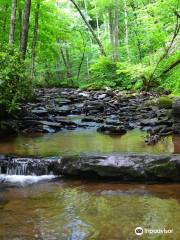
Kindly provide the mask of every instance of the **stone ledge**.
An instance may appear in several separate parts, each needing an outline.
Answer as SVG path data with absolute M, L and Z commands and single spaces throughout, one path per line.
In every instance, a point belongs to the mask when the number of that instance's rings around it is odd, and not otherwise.
M 17 172 L 25 174 L 25 173 L 38 175 L 49 174 L 61 175 L 69 177 L 88 178 L 99 178 L 116 180 L 123 181 L 145 181 L 150 182 L 155 181 L 176 182 L 180 182 L 180 155 L 158 155 L 136 154 L 115 154 L 95 155 L 83 155 L 67 156 L 60 158 L 22 158 L 2 156 L 0 158 L 0 163 L 1 173 L 6 173 L 8 168 L 9 173 L 13 173 Z

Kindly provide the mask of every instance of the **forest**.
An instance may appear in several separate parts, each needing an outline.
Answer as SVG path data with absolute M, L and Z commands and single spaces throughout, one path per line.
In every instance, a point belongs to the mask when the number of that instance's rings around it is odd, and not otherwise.
M 137 239 L 180 240 L 180 65 L 180 0 L 0 0 L 0 239 L 9 240 L 118 240 Z
M 178 0 L 106 0 L 17 0 L 0 0 L 0 104 L 2 108 L 10 112 L 18 108 L 19 103 L 32 95 L 32 89 L 39 87 L 68 87 L 97 90 L 108 88 L 121 90 L 166 92 L 176 95 L 180 94 L 180 81 L 179 77 L 180 65 L 180 54 L 179 49 L 180 43 L 179 4 Z

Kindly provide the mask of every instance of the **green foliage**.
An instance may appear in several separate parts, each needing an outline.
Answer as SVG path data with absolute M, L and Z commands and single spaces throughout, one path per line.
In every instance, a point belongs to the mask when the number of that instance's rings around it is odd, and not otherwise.
M 24 62 L 21 59 L 19 54 L 17 50 L 10 46 L 1 44 L 0 47 L 0 99 L 0 103 L 1 109 L 3 109 L 9 112 L 11 112 L 17 109 L 19 105 L 20 102 L 24 100 L 29 96 L 30 90 L 30 83 L 26 74 L 25 71 L 26 70 Z
M 96 84 L 94 85 L 101 87 L 105 86 L 109 87 L 113 87 L 117 86 L 118 78 L 117 74 L 116 73 L 116 64 L 112 62 L 112 61 L 110 58 L 106 57 L 100 57 L 95 63 L 91 65 L 91 71 L 92 81 L 95 81 Z
M 122 86 L 127 89 L 132 89 L 130 88 L 138 89 L 142 87 L 142 86 L 146 86 L 148 84 L 148 80 L 150 76 L 151 70 L 151 66 L 147 67 L 145 65 L 138 63 L 140 64 L 132 64 L 128 62 L 123 62 L 121 63 L 117 63 L 117 72 L 122 80 Z
M 99 39 L 106 52 L 107 57 L 101 57 L 98 45 L 97 45 L 82 18 L 72 4 L 68 1 L 40 0 L 40 4 L 37 43 L 35 52 L 35 75 L 33 82 L 36 86 L 77 87 L 85 87 L 99 89 L 106 87 L 138 90 L 136 89 L 155 90 L 168 90 L 176 94 L 180 94 L 179 64 L 166 73 L 166 69 L 179 59 L 179 42 L 177 36 L 164 59 L 157 64 L 162 57 L 171 42 L 177 21 L 176 13 L 178 9 L 179 0 L 154 1 L 140 0 L 134 1 L 126 0 L 122 1 L 100 0 L 92 0 L 88 1 L 76 0 L 87 20 L 91 25 L 96 35 Z M 11 10 L 11 0 L 0 0 L 0 42 L 7 44 L 8 40 Z M 37 1 L 32 0 L 27 54 L 26 63 L 31 71 L 32 49 L 32 44 L 34 33 L 34 28 L 35 12 Z M 20 16 L 24 8 L 24 1 L 18 0 L 15 29 L 15 40 L 14 47 L 19 49 L 20 41 L 20 36 L 22 28 Z M 115 22 L 115 10 L 118 17 L 119 26 L 118 39 L 118 46 L 115 47 L 112 43 L 111 34 L 113 34 L 113 41 L 115 41 L 116 29 L 109 30 L 111 23 Z M 8 100 L 8 106 L 17 102 L 20 100 Z M 125 1 L 127 9 L 127 14 L 125 14 Z M 113 17 L 110 22 L 110 12 Z M 116 60 L 114 54 L 119 56 Z M 18 67 L 17 72 L 22 70 Z M 0 74 L 4 76 L 4 71 Z M 25 98 L 14 96 L 16 98 Z

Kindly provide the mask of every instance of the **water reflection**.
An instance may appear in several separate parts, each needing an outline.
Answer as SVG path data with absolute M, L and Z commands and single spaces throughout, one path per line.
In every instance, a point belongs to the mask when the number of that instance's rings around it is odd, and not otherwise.
M 89 130 L 84 131 L 66 131 L 54 134 L 49 134 L 38 136 L 20 136 L 16 138 L 7 140 L 3 139 L 0 143 L 0 153 L 7 153 L 29 155 L 42 155 L 44 156 L 81 153 L 90 152 L 104 153 L 119 152 L 131 152 L 158 153 L 174 153 L 172 152 L 180 153 L 179 143 L 180 139 L 176 137 L 172 137 L 170 136 L 163 139 L 158 143 L 154 146 L 149 146 L 145 144 L 144 140 L 146 133 L 138 130 L 131 131 L 126 134 L 122 136 L 110 136 L 98 133 L 95 131 Z
M 178 135 L 174 135 L 172 139 L 174 146 L 174 153 L 178 153 L 179 155 L 180 151 L 180 136 Z
M 57 182 L 52 182 L 30 186 L 26 188 L 9 188 L 5 191 L 1 191 L 1 196 L 0 207 L 1 211 L 0 218 L 0 239 L 58 239 L 65 240 L 69 239 L 78 240 L 103 240 L 107 239 L 114 240 L 136 239 L 134 232 L 134 227 L 139 226 L 155 229 L 158 228 L 174 229 L 173 236 L 162 235 L 157 235 L 155 239 L 179 239 L 180 233 L 179 225 L 180 219 L 180 185 L 176 184 L 172 185 L 168 184 L 164 185 L 155 184 L 155 185 L 107 183 L 95 183 L 84 181 L 59 181 Z M 149 239 L 146 235 L 140 239 Z

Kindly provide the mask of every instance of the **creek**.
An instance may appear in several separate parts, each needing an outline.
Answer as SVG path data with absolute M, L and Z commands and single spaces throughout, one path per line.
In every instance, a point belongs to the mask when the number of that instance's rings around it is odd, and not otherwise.
M 172 229 L 174 233 L 153 235 L 145 234 L 140 239 L 179 239 L 180 233 L 179 225 L 180 219 L 180 183 L 155 183 L 151 184 L 141 183 L 123 183 L 119 181 L 91 180 L 85 180 L 69 179 L 54 175 L 50 171 L 39 175 L 27 173 L 26 165 L 22 162 L 20 168 L 7 169 L 5 173 L 0 168 L 0 239 L 5 239 L 31 240 L 35 239 L 72 240 L 115 240 L 138 239 L 133 230 L 137 227 L 152 229 Z M 65 91 L 63 102 L 67 108 L 62 108 L 55 113 L 52 108 L 54 92 L 46 94 L 41 93 L 41 101 L 44 101 L 45 106 L 37 109 L 38 103 L 29 105 L 30 110 L 37 115 L 37 119 L 31 120 L 32 116 L 26 117 L 20 122 L 16 121 L 21 127 L 26 118 L 28 125 L 21 129 L 29 130 L 15 136 L 9 135 L 3 136 L 0 140 L 0 155 L 6 154 L 15 156 L 34 157 L 40 156 L 48 158 L 76 154 L 107 154 L 122 153 L 155 154 L 159 155 L 166 154 L 180 154 L 180 136 L 169 134 L 152 146 L 145 143 L 148 127 L 155 128 L 159 121 L 166 126 L 163 131 L 168 132 L 169 125 L 162 119 L 165 110 L 143 109 L 140 117 L 136 105 L 136 101 L 141 101 L 138 97 L 131 100 L 132 104 L 131 109 L 124 107 L 127 112 L 121 119 L 123 127 L 128 131 L 124 134 L 106 134 L 95 130 L 105 122 L 102 111 L 107 111 L 106 124 L 110 124 L 116 127 L 119 123 L 115 114 L 114 105 L 102 110 L 98 100 L 95 107 L 93 98 L 88 106 L 91 117 L 96 109 L 96 118 L 81 120 L 85 117 L 82 111 L 82 98 L 89 98 L 89 95 L 73 91 L 74 97 Z M 149 120 L 154 111 L 160 111 L 161 119 L 154 121 Z M 108 103 L 111 98 L 100 93 L 92 96 L 99 99 L 107 98 L 104 104 Z M 69 107 L 71 101 L 75 101 L 76 108 Z M 135 111 L 136 113 L 135 121 L 131 120 Z M 147 114 L 146 123 L 142 114 Z M 47 98 L 51 107 L 47 108 Z M 58 114 L 66 116 L 58 118 Z M 32 127 L 38 131 L 32 132 Z M 141 125 L 138 125 L 141 117 Z M 81 97 L 79 101 L 78 93 Z M 147 122 L 151 124 L 149 127 Z M 99 114 L 97 119 L 98 110 Z

